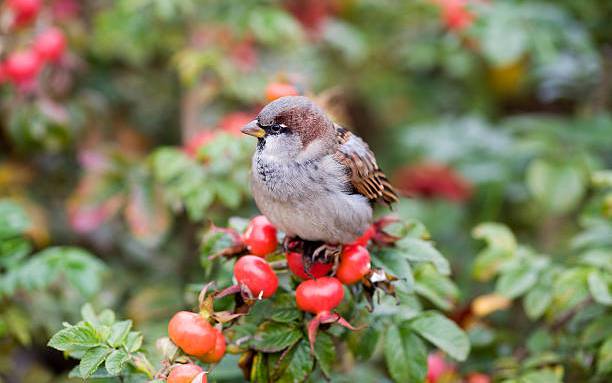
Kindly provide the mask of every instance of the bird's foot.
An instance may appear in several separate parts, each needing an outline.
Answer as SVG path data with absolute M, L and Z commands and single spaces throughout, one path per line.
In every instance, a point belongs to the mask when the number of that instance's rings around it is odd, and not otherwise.
M 315 260 L 319 259 L 325 262 L 329 262 L 330 260 L 334 260 L 338 259 L 342 249 L 342 245 L 336 244 L 327 244 L 327 243 L 320 246 L 313 252 L 312 259 Z

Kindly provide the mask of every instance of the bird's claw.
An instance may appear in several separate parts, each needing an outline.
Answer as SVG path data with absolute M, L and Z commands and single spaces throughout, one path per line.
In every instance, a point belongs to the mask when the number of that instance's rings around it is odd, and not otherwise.
M 320 246 L 313 252 L 312 259 L 313 260 L 321 259 L 324 262 L 329 262 L 329 260 L 338 258 L 341 252 L 342 246 L 340 245 L 324 244 Z

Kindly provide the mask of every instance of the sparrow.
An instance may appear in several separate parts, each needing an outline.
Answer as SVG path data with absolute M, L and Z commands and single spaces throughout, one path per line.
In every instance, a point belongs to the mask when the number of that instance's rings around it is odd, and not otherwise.
M 373 205 L 378 201 L 389 205 L 399 199 L 384 173 L 380 169 L 372 152 L 361 138 L 333 122 L 324 111 L 307 97 L 299 96 L 285 96 L 265 105 L 255 119 L 242 128 L 241 132 L 256 137 L 258 141 L 252 160 L 251 188 L 257 207 L 277 228 L 285 232 L 286 237 L 335 245 L 352 243 L 371 225 Z

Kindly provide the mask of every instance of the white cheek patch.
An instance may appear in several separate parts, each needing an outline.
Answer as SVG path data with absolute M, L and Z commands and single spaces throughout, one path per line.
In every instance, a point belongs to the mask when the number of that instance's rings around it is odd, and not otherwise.
M 298 137 L 294 135 L 282 134 L 270 135 L 266 137 L 265 145 L 262 151 L 262 154 L 267 157 L 283 161 L 287 161 L 296 159 L 302 150 L 302 144 Z

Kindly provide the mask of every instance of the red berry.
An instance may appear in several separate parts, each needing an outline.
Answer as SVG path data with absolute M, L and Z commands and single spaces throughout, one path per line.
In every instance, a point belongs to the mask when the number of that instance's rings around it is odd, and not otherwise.
M 341 302 L 344 296 L 344 290 L 342 285 L 338 279 L 331 277 L 323 277 L 318 279 L 306 280 L 299 284 L 296 290 L 296 300 L 297 306 L 300 310 L 316 314 L 330 311 L 337 307 Z
M 273 82 L 268 85 L 265 91 L 266 99 L 269 101 L 273 101 L 281 97 L 288 96 L 295 96 L 300 95 L 296 88 L 292 85 L 284 83 L 277 82 Z
M 200 357 L 214 349 L 217 335 L 214 328 L 210 325 L 208 321 L 196 313 L 184 311 L 180 311 L 173 316 L 168 325 L 168 333 L 171 340 L 187 354 Z
M 259 256 L 248 255 L 240 258 L 236 263 L 234 267 L 234 276 L 240 285 L 245 285 L 255 297 L 268 298 L 274 294 L 278 286 L 278 278 L 269 264 Z
M 441 376 L 453 371 L 453 367 L 451 364 L 447 363 L 443 356 L 439 353 L 433 353 L 428 355 L 427 364 L 428 368 L 427 377 L 427 383 L 437 383 Z
M 42 0 L 8 0 L 7 3 L 8 8 L 10 8 L 14 14 L 14 24 L 17 26 L 22 26 L 32 21 L 38 14 L 41 8 L 42 4 Z
M 35 38 L 34 49 L 42 60 L 56 61 L 61 57 L 65 50 L 66 46 L 66 40 L 62 31 L 57 28 L 49 28 Z
M 243 236 L 243 240 L 252 254 L 260 256 L 264 256 L 275 251 L 278 245 L 277 234 L 276 229 L 265 216 L 261 215 L 253 218 L 249 223 Z
M 213 131 L 207 130 L 198 133 L 189 139 L 185 144 L 183 149 L 190 157 L 194 158 L 198 158 L 199 151 L 201 147 L 207 144 L 214 139 L 215 135 Z
M 28 82 L 35 79 L 41 67 L 41 62 L 38 56 L 34 51 L 27 50 L 25 51 L 19 51 L 11 53 L 8 57 L 5 63 L 5 70 L 7 75 L 14 83 L 19 84 Z
M 491 382 L 491 378 L 487 375 L 482 373 L 470 373 L 467 377 L 467 383 L 489 383 Z
M 305 271 L 302 254 L 294 252 L 290 252 L 286 254 L 286 258 L 288 266 L 292 273 L 303 280 L 322 277 L 329 273 L 329 272 L 333 267 L 332 263 L 315 262 L 311 264 L 309 271 L 310 273 L 310 277 Z
M 6 72 L 5 64 L 2 62 L 0 62 L 0 84 L 2 84 L 8 80 L 8 76 Z
M 357 282 L 371 270 L 370 257 L 368 250 L 364 247 L 360 245 L 348 245 L 345 246 L 341 255 L 340 263 L 335 276 L 343 283 L 349 285 Z
M 216 363 L 220 361 L 223 357 L 225 353 L 226 347 L 226 340 L 222 332 L 215 328 L 213 329 L 216 333 L 216 341 L 215 346 L 213 350 L 204 355 L 199 358 L 202 361 L 206 363 Z
M 248 113 L 242 112 L 234 112 L 228 114 L 223 117 L 219 123 L 219 126 L 225 131 L 229 133 L 237 135 L 241 135 L 240 129 L 245 125 L 250 122 L 254 119 L 252 115 Z
M 202 368 L 194 364 L 180 364 L 173 367 L 167 379 L 167 383 L 191 383 L 196 376 L 202 372 L 204 372 Z M 202 383 L 206 383 L 207 379 L 206 374 L 202 378 Z
M 371 238 L 373 238 L 376 233 L 376 229 L 374 225 L 370 225 L 362 235 L 355 241 L 351 244 L 356 245 L 367 246 Z

